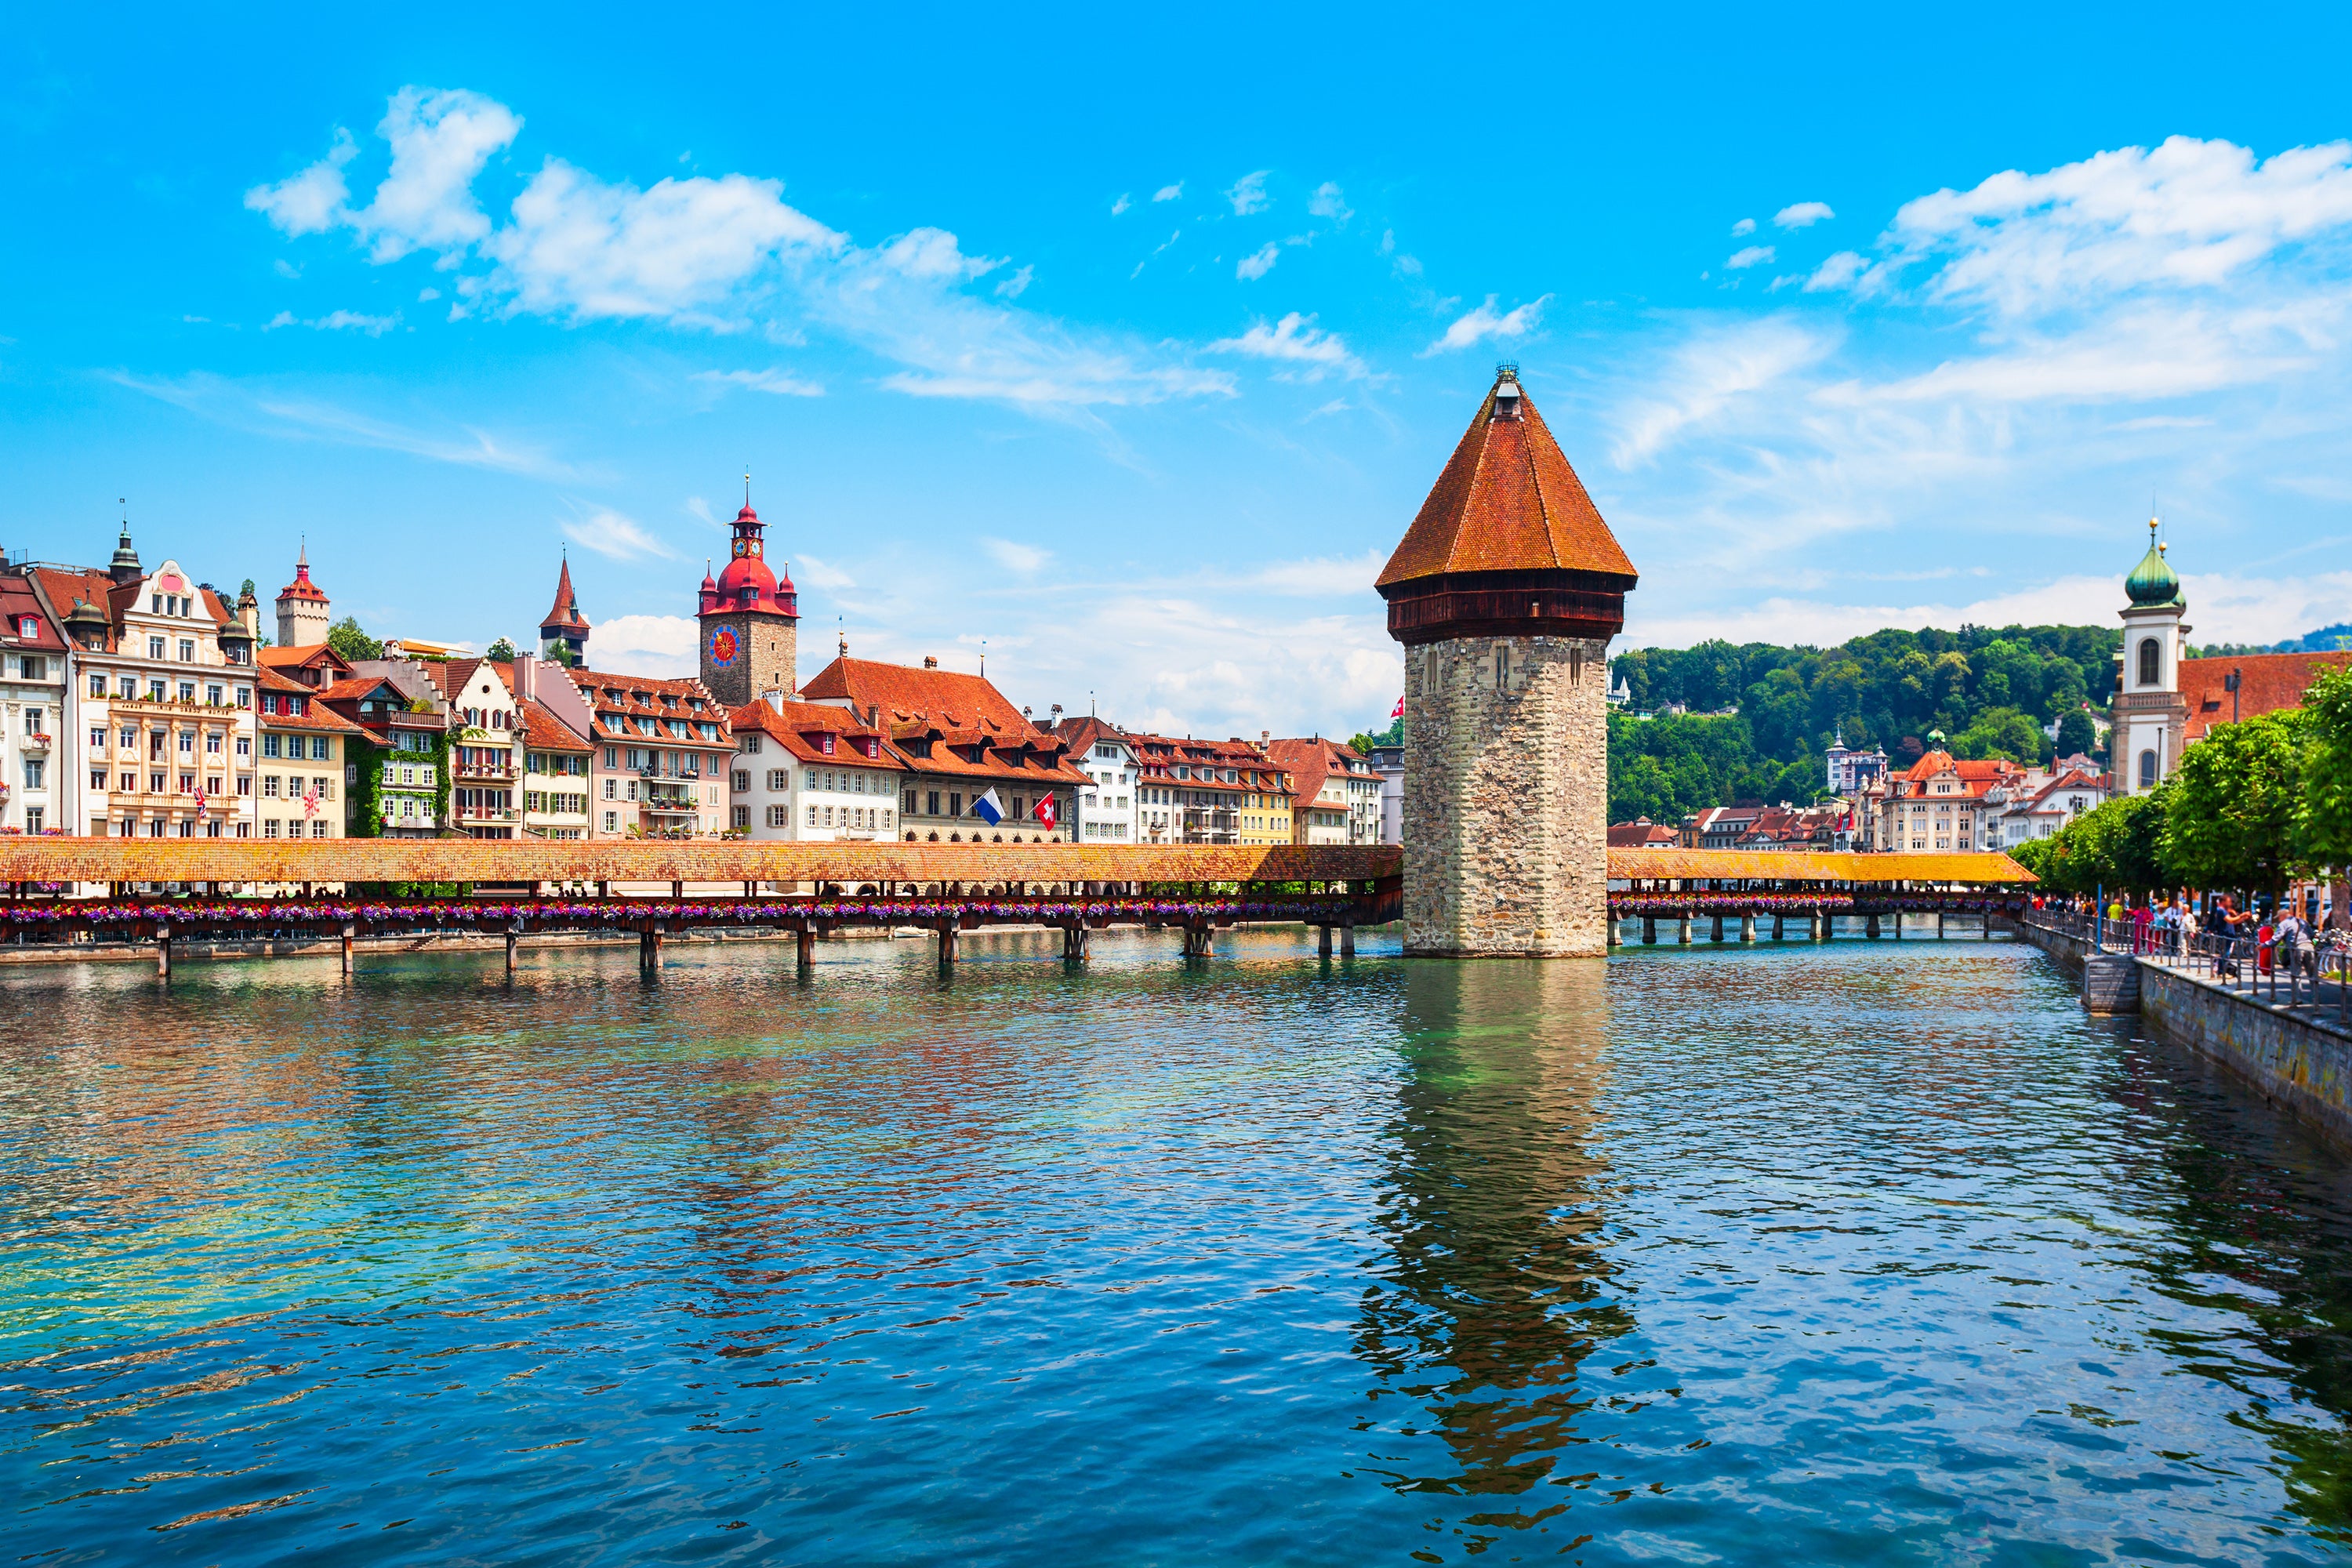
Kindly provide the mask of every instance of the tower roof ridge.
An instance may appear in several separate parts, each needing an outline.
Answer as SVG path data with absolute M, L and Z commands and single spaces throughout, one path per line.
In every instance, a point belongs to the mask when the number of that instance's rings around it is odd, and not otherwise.
M 1500 374 L 1376 584 L 1382 589 L 1414 579 L 1463 573 L 1503 571 L 1576 571 L 1623 577 L 1629 587 L 1637 573 L 1513 372 Z M 1513 405 L 1498 414 L 1498 400 Z

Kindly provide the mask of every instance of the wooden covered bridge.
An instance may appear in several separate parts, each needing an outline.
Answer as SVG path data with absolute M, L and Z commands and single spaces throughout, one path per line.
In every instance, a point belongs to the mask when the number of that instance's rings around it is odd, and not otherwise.
M 1181 932 L 1185 957 L 1207 957 L 1216 931 L 1238 922 L 1286 921 L 1319 928 L 1321 951 L 1353 952 L 1355 929 L 1400 918 L 1403 854 L 1393 845 L 1225 847 L 419 839 L 255 840 L 23 837 L 0 839 L 0 933 L 16 942 L 152 942 L 165 973 L 174 941 L 248 939 L 274 932 L 341 939 L 346 968 L 358 936 L 444 931 L 504 934 L 509 965 L 520 937 L 556 931 L 635 933 L 646 968 L 658 968 L 665 935 L 690 929 L 793 932 L 804 964 L 822 936 L 850 928 L 934 932 L 942 963 L 955 961 L 960 933 L 996 925 L 1060 929 L 1066 958 L 1086 960 L 1090 931 L 1129 925 Z M 1610 924 L 1639 915 L 1651 941 L 1660 914 L 1680 921 L 1736 914 L 1748 938 L 1759 915 L 1824 917 L 1912 909 L 1980 910 L 2011 900 L 2032 879 L 2005 856 L 1849 856 L 1612 850 Z

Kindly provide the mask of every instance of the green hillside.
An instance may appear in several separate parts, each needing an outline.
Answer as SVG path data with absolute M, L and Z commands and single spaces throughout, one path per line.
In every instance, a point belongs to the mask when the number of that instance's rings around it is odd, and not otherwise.
M 1686 649 L 1639 648 L 1618 654 L 1611 668 L 1632 693 L 1629 712 L 1612 715 L 1610 726 L 1611 820 L 1678 821 L 1684 813 L 1737 799 L 1810 801 L 1823 785 L 1822 755 L 1836 732 L 1859 750 L 1884 745 L 1898 768 L 1919 756 L 1930 731 L 1941 730 L 1955 755 L 2045 762 L 2054 751 L 2040 726 L 2061 721 L 2057 755 L 2089 748 L 2095 731 L 2082 705 L 2105 706 L 2119 632 L 2075 626 L 1876 632 L 1830 648 L 1709 641 Z M 1678 703 L 1691 710 L 1688 716 L 1634 718 Z M 1703 717 L 1735 707 L 1736 717 Z

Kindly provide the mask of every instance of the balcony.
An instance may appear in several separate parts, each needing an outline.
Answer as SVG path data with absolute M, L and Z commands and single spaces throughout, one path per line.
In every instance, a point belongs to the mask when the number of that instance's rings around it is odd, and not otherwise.
M 49 752 L 53 743 L 51 735 L 36 732 L 24 736 L 21 744 L 21 750 L 26 756 L 46 756 Z
M 509 807 L 478 807 L 458 806 L 452 813 L 453 819 L 461 825 L 478 823 L 488 824 L 512 824 L 519 819 L 519 811 Z
M 452 765 L 451 771 L 454 777 L 463 780 L 483 780 L 498 782 L 512 782 L 518 775 L 513 764 L 467 764 L 458 763 Z

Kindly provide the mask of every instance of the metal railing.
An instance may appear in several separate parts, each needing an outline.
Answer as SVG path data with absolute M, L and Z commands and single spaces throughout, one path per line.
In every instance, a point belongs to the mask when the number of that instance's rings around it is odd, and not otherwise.
M 2332 1012 L 2339 1027 L 2352 1027 L 2352 934 L 2335 930 L 2303 933 L 2288 943 L 2273 935 L 2208 931 L 2189 931 L 2159 921 L 2140 925 L 2109 920 L 2102 913 L 2048 909 L 2029 912 L 2027 921 L 2086 942 L 2100 952 L 2135 957 L 2204 979 L 2234 994 L 2274 1007 L 2318 1016 Z

